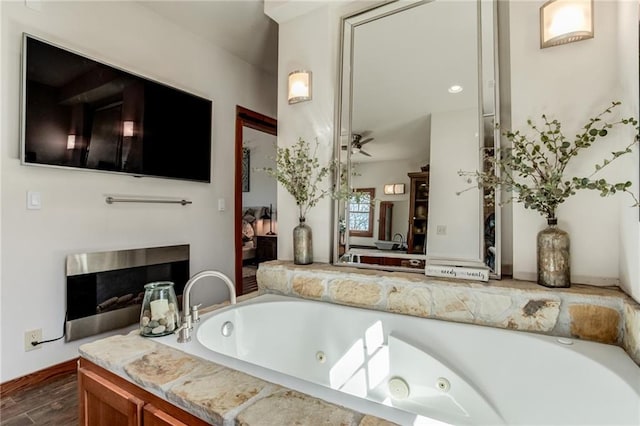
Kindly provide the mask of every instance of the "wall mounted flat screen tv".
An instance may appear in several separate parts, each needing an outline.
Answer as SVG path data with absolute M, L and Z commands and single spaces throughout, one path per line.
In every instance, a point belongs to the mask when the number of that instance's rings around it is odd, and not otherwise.
M 135 176 L 150 176 L 206 182 L 210 182 L 212 118 L 212 101 L 124 71 L 24 34 L 23 40 L 22 121 L 21 160 L 23 164 L 94 170 L 129 174 Z

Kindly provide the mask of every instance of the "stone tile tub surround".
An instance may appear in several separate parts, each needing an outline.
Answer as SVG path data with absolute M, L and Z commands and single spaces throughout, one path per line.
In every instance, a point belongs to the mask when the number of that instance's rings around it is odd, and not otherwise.
M 273 261 L 259 264 L 257 276 L 260 293 L 272 293 L 422 317 L 540 333 L 562 337 L 577 338 L 622 346 L 634 361 L 640 366 L 640 305 L 619 289 L 577 285 L 567 289 L 547 289 L 531 282 L 511 280 L 491 281 L 487 283 L 433 278 L 416 274 L 338 267 L 327 264 L 297 265 L 284 261 Z
M 363 414 L 280 386 L 169 347 L 150 339 L 139 336 L 136 331 L 126 335 L 116 335 L 80 346 L 80 353 L 82 357 L 136 384 L 192 414 L 214 425 L 239 425 L 248 426 L 290 424 L 302 425 L 337 424 L 347 426 L 391 426 L 395 424 L 376 417 Z

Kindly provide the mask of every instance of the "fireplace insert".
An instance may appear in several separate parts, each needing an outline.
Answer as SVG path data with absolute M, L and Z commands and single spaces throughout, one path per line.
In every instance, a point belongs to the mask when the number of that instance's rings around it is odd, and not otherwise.
M 145 284 L 156 281 L 170 281 L 174 283 L 174 290 L 180 302 L 184 287 L 189 278 L 189 245 L 170 246 L 68 255 L 66 261 L 67 309 L 66 330 L 66 342 L 124 327 L 138 322 Z

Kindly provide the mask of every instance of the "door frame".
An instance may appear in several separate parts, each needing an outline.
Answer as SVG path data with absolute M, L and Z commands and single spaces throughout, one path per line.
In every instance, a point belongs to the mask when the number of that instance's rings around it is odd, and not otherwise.
M 378 220 L 378 240 L 387 240 L 387 222 L 391 222 L 393 218 L 392 213 L 394 204 L 393 201 L 381 201 L 379 205 Z M 388 240 L 392 240 L 394 236 L 390 236 Z M 390 232 L 393 227 L 390 226 Z
M 235 280 L 236 294 L 241 296 L 243 288 L 242 283 L 243 279 L 242 274 L 242 219 L 240 214 L 242 210 L 242 160 L 243 138 L 243 127 L 247 127 L 273 135 L 277 137 L 277 120 L 267 116 L 237 105 L 236 110 L 235 145 L 235 174 L 234 197 L 234 232 L 235 262 Z

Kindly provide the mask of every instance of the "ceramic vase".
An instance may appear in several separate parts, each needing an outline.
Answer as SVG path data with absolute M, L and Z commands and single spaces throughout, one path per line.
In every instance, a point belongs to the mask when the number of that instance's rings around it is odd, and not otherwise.
M 557 227 L 557 218 L 547 218 L 548 223 L 548 227 L 538 233 L 537 238 L 537 254 L 538 284 L 546 287 L 559 288 L 563 288 L 570 287 L 570 241 L 568 233 L 562 230 Z
M 311 264 L 313 260 L 312 229 L 305 222 L 305 218 L 300 218 L 298 226 L 294 227 L 293 234 L 294 264 L 303 265 Z

